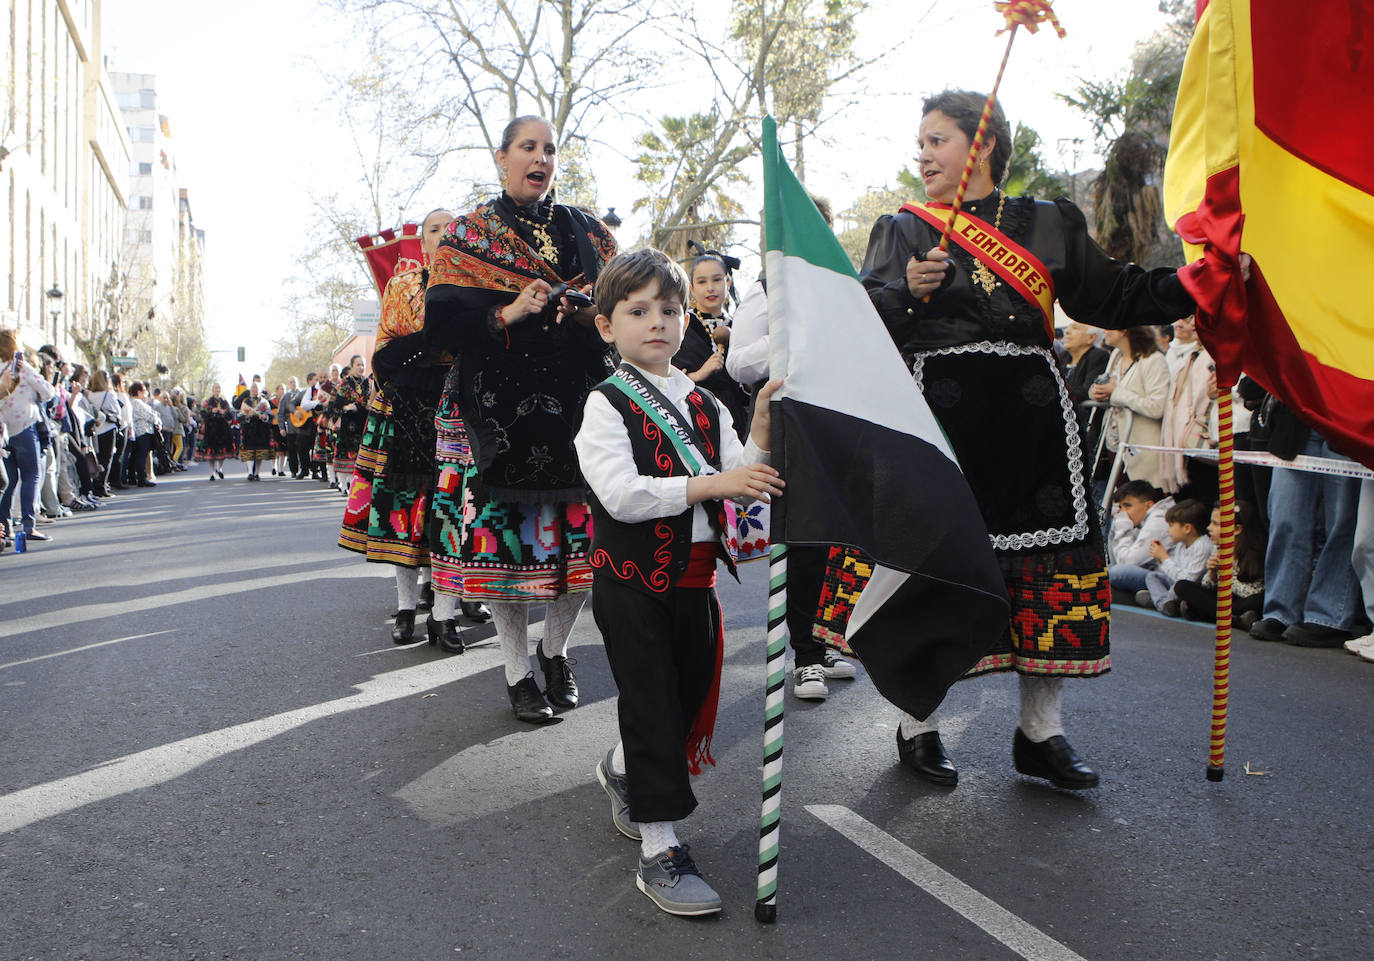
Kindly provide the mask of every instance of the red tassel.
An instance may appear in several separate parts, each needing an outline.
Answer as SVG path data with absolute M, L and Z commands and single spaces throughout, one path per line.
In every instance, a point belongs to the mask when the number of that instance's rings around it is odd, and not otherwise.
M 686 743 L 686 750 L 689 770 L 692 775 L 700 775 L 703 764 L 716 765 L 710 747 L 719 705 L 724 646 L 723 618 L 717 603 L 715 638 L 716 657 L 711 685 L 693 721 Z M 679 581 L 679 586 L 697 588 L 714 588 L 717 548 L 714 543 L 702 542 L 692 544 L 688 570 Z

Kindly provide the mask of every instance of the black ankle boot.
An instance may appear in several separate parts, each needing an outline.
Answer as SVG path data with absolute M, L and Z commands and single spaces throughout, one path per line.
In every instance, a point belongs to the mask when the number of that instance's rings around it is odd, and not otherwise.
M 450 653 L 461 654 L 466 650 L 454 618 L 441 622 L 435 619 L 431 613 L 426 620 L 426 631 L 430 645 L 436 645 L 443 650 Z
M 392 639 L 395 644 L 409 644 L 414 641 L 415 610 L 399 610 L 395 615 L 392 633 Z
M 514 685 L 508 687 L 508 693 L 515 717 L 522 722 L 538 725 L 548 723 L 554 719 L 553 711 L 539 691 L 532 674 L 529 674 Z
M 422 610 L 428 610 L 432 609 L 434 601 L 434 591 L 431 583 L 427 582 L 421 588 L 418 596 L 417 609 Z
M 1018 726 L 1014 736 L 1013 751 L 1014 768 L 1020 773 L 1028 776 L 1046 779 L 1056 787 L 1069 790 L 1079 790 L 1097 787 L 1099 782 L 1098 773 L 1081 761 L 1064 736 L 1054 736 L 1042 742 L 1032 742 Z

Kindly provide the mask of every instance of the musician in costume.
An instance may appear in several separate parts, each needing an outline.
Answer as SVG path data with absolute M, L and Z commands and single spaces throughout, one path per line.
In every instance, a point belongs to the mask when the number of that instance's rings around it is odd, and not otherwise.
M 260 481 L 259 471 L 261 460 L 273 458 L 275 453 L 272 441 L 274 409 L 269 398 L 260 391 L 259 382 L 255 379 L 247 391 L 238 396 L 238 407 L 240 430 L 240 459 L 250 466 L 245 480 Z
M 341 373 L 339 365 L 331 364 L 328 374 L 317 381 L 315 396 L 315 415 L 316 431 L 310 454 L 312 471 L 317 480 L 324 482 L 333 481 L 332 463 L 336 424 L 331 405 Z
M 438 589 L 460 589 L 462 599 L 487 601 L 494 615 L 505 656 L 508 694 L 517 719 L 534 725 L 552 720 L 554 707 L 575 708 L 579 692 L 566 653 L 569 634 L 592 583 L 587 559 L 591 522 L 572 438 L 586 394 L 610 372 L 609 349 L 592 327 L 596 309 L 577 305 L 561 291 L 587 294 L 603 263 L 615 252 L 615 241 L 602 223 L 580 211 L 553 203 L 557 148 L 551 126 L 538 117 L 520 117 L 506 127 L 496 156 L 506 190 L 449 226 L 435 259 L 427 294 L 425 332 L 431 348 L 452 352 L 457 370 L 445 395 L 445 405 L 457 407 L 471 452 L 458 489 L 456 472 L 444 475 L 441 506 L 446 552 L 458 559 L 456 578 Z M 546 684 L 542 694 L 531 670 L 528 648 L 529 604 L 546 604 L 544 635 L 538 653 Z
M 931 203 L 881 217 L 873 228 L 860 277 L 946 435 L 980 507 L 1012 601 L 1012 619 L 1001 641 L 968 674 L 1014 671 L 1020 676 L 1021 717 L 1012 743 L 1015 769 L 1067 789 L 1093 788 L 1099 778 L 1065 740 L 1060 708 L 1063 677 L 1096 677 L 1109 671 L 1109 593 L 1102 540 L 1089 498 L 1089 478 L 1072 403 L 1052 353 L 1055 300 L 1072 319 L 1109 329 L 1169 323 L 1193 312 L 1195 306 L 1173 269 L 1149 270 L 1109 258 L 1090 237 L 1082 212 L 1067 199 L 1009 198 L 994 185 L 1002 180 L 1011 149 L 1011 131 L 999 105 L 994 109 L 989 136 L 981 147 L 948 252 L 938 250 L 940 234 L 956 194 L 986 97 L 968 91 L 946 91 L 925 100 L 920 128 L 920 173 Z M 954 785 L 958 773 L 940 741 L 936 714 L 922 721 L 905 715 L 898 731 L 899 756 L 920 775 L 938 784 Z
M 376 385 L 369 402 L 367 419 L 339 539 L 339 546 L 365 555 L 368 561 L 395 565 L 397 607 L 391 639 L 398 644 L 412 643 L 422 578 L 429 566 L 427 524 L 435 480 L 435 413 L 452 357 L 428 349 L 424 342 L 425 294 L 430 268 L 403 257 L 385 286 L 372 364 Z M 426 260 L 432 259 L 445 226 L 454 218 L 450 211 L 440 208 L 426 215 L 421 226 L 421 246 Z M 430 632 L 428 640 L 460 653 L 462 646 L 450 647 L 444 639 Z
M 232 410 L 229 401 L 224 397 L 220 383 L 213 383 L 211 396 L 205 399 L 199 410 L 200 421 L 198 459 L 208 462 L 210 467 L 209 480 L 213 482 L 216 478 L 223 479 L 223 462 L 237 455 L 231 428 Z
M 350 489 L 352 476 L 364 431 L 370 394 L 370 382 L 364 373 L 364 358 L 360 355 L 352 355 L 348 369 L 340 378 L 337 389 L 333 393 L 330 412 L 337 424 L 334 434 L 333 468 L 337 474 L 333 487 L 347 493 Z

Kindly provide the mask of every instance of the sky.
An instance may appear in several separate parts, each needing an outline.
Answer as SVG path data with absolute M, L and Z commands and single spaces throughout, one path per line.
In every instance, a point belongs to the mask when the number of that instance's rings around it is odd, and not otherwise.
M 317 65 L 344 68 L 352 54 L 350 24 L 315 0 L 239 0 L 234 4 L 188 3 L 183 0 L 104 0 L 104 41 L 112 70 L 156 74 L 160 111 L 169 116 L 180 179 L 189 190 L 195 222 L 206 231 L 206 318 L 220 380 L 264 370 L 272 358 L 271 344 L 288 326 L 286 282 L 300 272 L 296 261 L 309 244 L 309 191 L 351 190 L 357 174 L 335 118 L 319 106 L 325 90 Z M 914 158 L 921 97 L 949 86 L 986 90 L 994 80 L 1007 38 L 995 36 L 1001 22 L 989 0 L 875 0 L 859 24 L 859 53 L 883 58 L 868 74 L 868 95 L 846 109 L 807 150 L 807 184 L 841 210 L 870 188 L 892 185 L 896 172 Z M 1040 132 L 1051 167 L 1091 166 L 1091 130 L 1081 116 L 1055 98 L 1084 78 L 1107 78 L 1126 70 L 1133 47 L 1165 24 L 1156 0 L 1056 0 L 1055 11 L 1069 35 L 1061 40 L 1046 26 L 1033 36 L 1019 30 L 1000 95 L 1011 124 L 1023 122 Z M 621 148 L 592 148 L 601 206 L 615 206 L 626 222 L 619 232 L 622 243 L 642 234 L 644 225 L 628 213 L 641 192 L 626 159 L 640 125 L 611 120 L 597 129 L 598 138 Z M 709 94 L 696 72 L 682 71 L 683 81 L 653 96 L 679 114 L 707 107 Z M 727 16 L 726 0 L 700 0 L 693 5 L 699 18 Z M 417 213 L 458 202 L 466 188 L 446 198 L 438 184 Z M 246 347 L 246 364 L 234 363 L 233 351 Z

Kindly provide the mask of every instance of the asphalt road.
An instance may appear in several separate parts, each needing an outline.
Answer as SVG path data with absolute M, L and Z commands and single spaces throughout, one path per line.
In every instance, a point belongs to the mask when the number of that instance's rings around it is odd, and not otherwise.
M 1368 959 L 1374 956 L 1370 765 L 1374 667 L 1342 653 L 1236 640 L 1226 780 L 1206 782 L 1212 659 L 1210 630 L 1137 613 L 1117 612 L 1113 674 L 1066 685 L 1069 738 L 1102 773 L 1102 788 L 1076 796 L 1015 775 L 1010 764 L 1016 681 L 1003 676 L 958 684 L 945 704 L 945 740 L 962 772 L 953 792 L 924 785 L 895 763 L 894 714 L 864 679 L 834 682 L 827 703 L 787 702 L 778 924 L 753 920 L 760 787 L 765 567 L 747 565 L 743 584 L 722 586 L 729 638 L 714 767 L 696 781 L 701 807 L 679 830 L 726 905 L 720 917 L 690 921 L 662 915 L 634 886 L 635 845 L 616 833 L 592 767 L 615 738 L 614 689 L 589 609 L 572 639 L 584 703 L 555 726 L 530 729 L 511 718 L 498 649 L 488 641 L 459 656 L 390 644 L 391 572 L 334 547 L 342 500 L 310 481 L 214 482 L 199 469 L 50 528 L 55 540 L 0 563 L 0 959 L 596 959 L 1090 959 Z

